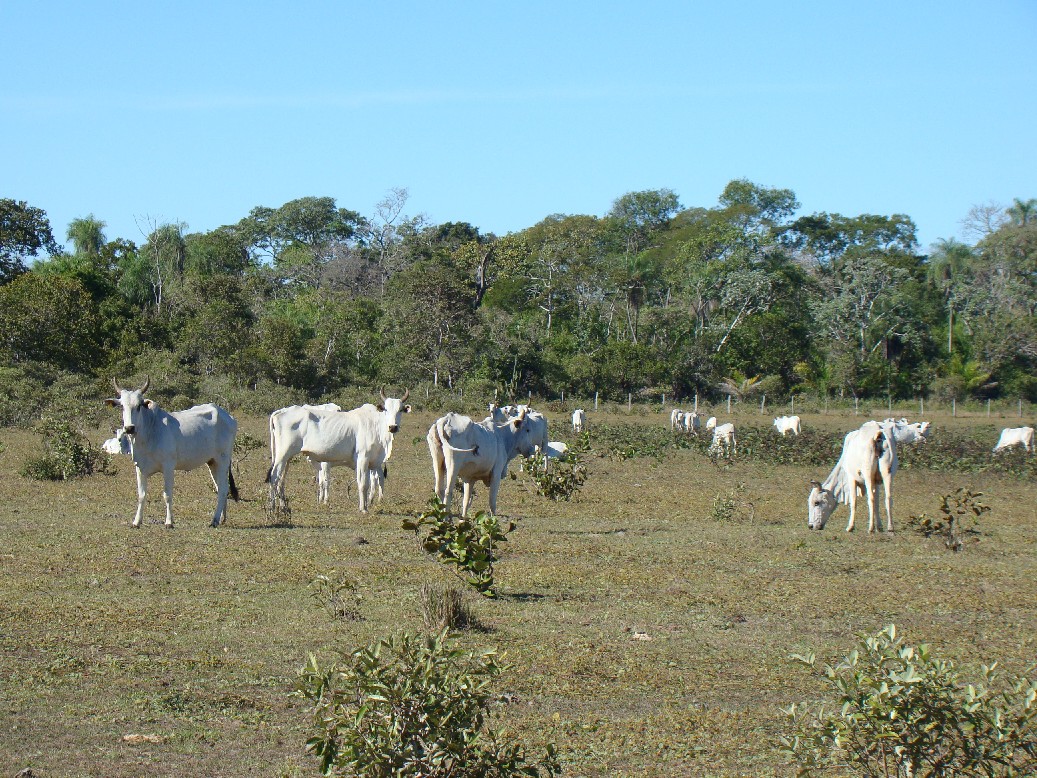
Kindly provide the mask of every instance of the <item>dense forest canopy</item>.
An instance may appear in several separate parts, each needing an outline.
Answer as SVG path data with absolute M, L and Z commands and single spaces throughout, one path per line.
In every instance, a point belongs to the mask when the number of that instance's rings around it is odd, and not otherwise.
M 624 193 L 603 216 L 554 214 L 520 232 L 496 237 L 466 223 L 433 224 L 423 216 L 406 216 L 407 191 L 393 189 L 368 217 L 339 206 L 331 197 L 304 197 L 276 207 L 257 206 L 239 221 L 207 233 L 190 233 L 186 224 L 153 224 L 143 245 L 105 235 L 105 223 L 92 214 L 72 221 L 65 234 L 72 253 L 59 249 L 44 211 L 17 200 L 0 201 L 0 378 L 38 375 L 101 378 L 147 373 L 198 380 L 214 375 L 242 389 L 271 385 L 313 398 L 352 386 L 428 384 L 489 393 L 619 397 L 647 390 L 672 396 L 741 394 L 970 398 L 1005 396 L 1037 399 L 1037 200 L 1016 200 L 1010 208 L 976 207 L 965 222 L 975 242 L 941 241 L 928 256 L 919 252 L 912 220 L 906 215 L 799 214 L 795 193 L 736 179 L 728 184 L 713 207 L 686 207 L 670 189 Z

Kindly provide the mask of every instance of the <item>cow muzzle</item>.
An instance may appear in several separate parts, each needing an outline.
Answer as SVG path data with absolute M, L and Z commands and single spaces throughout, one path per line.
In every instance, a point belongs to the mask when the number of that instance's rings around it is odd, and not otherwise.
M 398 432 L 399 430 L 399 425 L 389 425 L 388 429 L 390 433 L 394 434 Z
M 135 434 L 135 425 L 128 425 L 123 428 L 125 434 L 131 435 Z

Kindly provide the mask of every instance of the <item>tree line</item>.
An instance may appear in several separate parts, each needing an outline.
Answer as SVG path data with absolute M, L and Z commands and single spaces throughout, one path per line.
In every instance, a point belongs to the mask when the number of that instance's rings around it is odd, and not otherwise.
M 0 361 L 9 378 L 32 374 L 90 377 L 164 372 L 201 379 L 217 375 L 241 389 L 276 386 L 313 399 L 351 386 L 428 385 L 510 396 L 559 394 L 621 398 L 644 391 L 676 397 L 808 393 L 818 396 L 979 398 L 1005 396 L 1037 399 L 1037 200 L 974 207 L 964 223 L 974 243 L 942 240 L 926 255 L 917 246 L 915 225 L 907 215 L 802 214 L 794 192 L 731 180 L 712 207 L 686 207 L 671 189 L 631 192 L 616 198 L 604 216 L 554 214 L 519 232 L 497 237 L 464 222 L 432 223 L 427 217 L 406 215 L 407 190 L 392 189 L 369 216 L 338 206 L 332 197 L 304 197 L 276 207 L 258 206 L 236 223 L 200 234 L 179 223 L 152 223 L 143 243 L 105 235 L 105 222 L 91 214 L 71 221 L 65 234 L 72 251 L 58 247 L 45 212 L 22 201 L 0 198 Z

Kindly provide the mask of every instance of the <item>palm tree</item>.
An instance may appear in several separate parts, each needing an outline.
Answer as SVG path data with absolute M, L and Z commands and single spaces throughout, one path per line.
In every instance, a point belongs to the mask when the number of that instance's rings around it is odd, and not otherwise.
M 927 274 L 931 282 L 943 291 L 948 312 L 948 355 L 953 352 L 953 294 L 954 288 L 961 275 L 969 266 L 974 258 L 972 248 L 952 238 L 939 240 L 933 253 L 929 258 L 927 265 Z
M 95 258 L 99 255 L 106 242 L 105 236 L 103 231 L 106 226 L 105 222 L 96 218 L 90 213 L 87 217 L 74 219 L 69 224 L 65 240 L 71 241 L 73 245 L 75 254 Z
M 1037 218 L 1037 199 L 1031 198 L 1025 201 L 1018 198 L 1014 198 L 1014 204 L 1007 209 L 1008 215 L 1012 218 L 1013 222 L 1020 226 L 1027 226 L 1033 218 Z

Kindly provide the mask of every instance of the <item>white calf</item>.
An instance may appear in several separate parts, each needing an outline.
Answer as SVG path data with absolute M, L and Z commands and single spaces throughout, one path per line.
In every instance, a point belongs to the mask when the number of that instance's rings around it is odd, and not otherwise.
M 1025 451 L 1032 452 L 1035 450 L 1035 431 L 1033 427 L 1020 427 L 1018 428 L 1006 428 L 1002 430 L 999 440 L 993 450 L 994 453 L 1019 445 L 1023 446 Z

